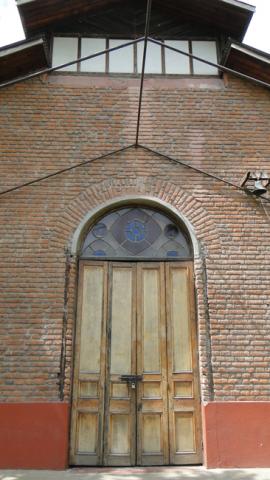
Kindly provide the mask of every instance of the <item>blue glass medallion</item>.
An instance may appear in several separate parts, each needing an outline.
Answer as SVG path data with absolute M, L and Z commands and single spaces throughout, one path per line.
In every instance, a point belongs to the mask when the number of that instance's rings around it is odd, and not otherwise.
M 125 228 L 125 234 L 127 239 L 132 242 L 139 242 L 145 239 L 145 224 L 139 220 L 138 219 L 134 219 L 134 220 L 128 222 Z

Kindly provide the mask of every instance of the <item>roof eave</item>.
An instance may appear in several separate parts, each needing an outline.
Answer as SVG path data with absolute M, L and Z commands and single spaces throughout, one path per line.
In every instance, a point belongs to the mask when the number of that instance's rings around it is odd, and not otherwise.
M 42 37 L 34 38 L 30 40 L 25 40 L 8 45 L 0 48 L 0 81 L 5 81 L 33 72 L 40 70 L 49 66 L 50 62 L 45 39 Z
M 251 12 L 254 13 L 256 9 L 256 7 L 254 6 L 238 0 L 220 0 L 221 2 L 226 3 L 230 5 L 238 7 Z M 33 3 L 37 0 L 16 0 L 17 7 L 28 3 Z
M 247 16 L 245 26 L 243 26 L 241 33 L 239 36 L 239 40 L 243 40 L 246 34 L 253 16 L 256 10 L 256 7 L 254 6 L 238 0 L 220 0 L 222 3 L 230 5 L 238 8 L 246 12 Z
M 236 70 L 240 72 L 256 78 L 259 80 L 268 81 L 266 82 L 270 83 L 270 54 L 249 46 L 245 44 L 237 42 L 231 39 L 229 39 L 228 43 L 225 49 L 223 57 L 221 61 L 221 65 L 227 66 Z
M 40 38 L 29 40 L 24 40 L 14 43 L 6 45 L 0 48 L 0 57 L 7 56 L 27 49 L 40 44 L 44 44 L 44 40 L 42 37 L 38 37 Z
M 226 3 L 251 12 L 252 14 L 255 13 L 256 9 L 256 7 L 254 6 L 238 0 L 220 0 L 224 3 Z M 26 3 L 34 0 L 18 0 L 16 1 L 21 1 L 25 3 Z
M 36 0 L 16 0 L 16 1 L 17 6 L 24 5 L 22 4 L 30 3 Z
M 40 16 L 40 8 L 42 5 L 39 0 L 16 0 L 24 29 L 26 34 L 32 35 L 42 31 L 43 28 L 45 31 L 48 26 L 56 21 L 58 16 L 54 18 L 47 6 L 48 16 L 47 20 Z M 236 23 L 238 26 L 239 31 L 234 34 L 231 31 L 228 35 L 234 35 L 234 37 L 241 41 L 243 39 L 256 8 L 250 4 L 237 0 L 215 0 L 217 4 L 216 8 L 220 7 L 227 9 L 231 16 L 236 16 Z M 62 11 L 60 21 L 66 18 L 72 17 L 73 13 L 76 8 L 76 0 L 74 0 L 65 6 L 65 13 Z M 92 11 L 93 6 L 91 2 L 87 3 L 78 1 L 79 8 L 82 8 L 82 14 L 88 9 Z M 194 0 L 195 6 L 199 7 L 200 5 L 204 5 L 203 1 L 198 4 L 198 0 Z M 99 1 L 92 2 L 97 6 L 98 8 Z M 111 0 L 112 3 L 120 0 Z M 101 7 L 104 2 L 100 1 Z

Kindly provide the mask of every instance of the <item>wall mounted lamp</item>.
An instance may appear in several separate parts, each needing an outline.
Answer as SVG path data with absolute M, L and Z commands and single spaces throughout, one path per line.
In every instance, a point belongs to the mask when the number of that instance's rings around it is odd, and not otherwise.
M 267 193 L 267 187 L 269 186 L 270 182 L 270 178 L 268 174 L 264 172 L 260 171 L 255 171 L 257 172 L 247 172 L 244 177 L 241 183 L 241 187 L 243 187 L 248 191 L 259 197 L 260 196 L 266 193 Z

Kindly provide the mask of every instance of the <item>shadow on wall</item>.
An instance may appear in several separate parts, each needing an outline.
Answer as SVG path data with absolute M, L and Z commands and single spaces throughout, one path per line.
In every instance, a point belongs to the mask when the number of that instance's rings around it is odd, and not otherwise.
M 190 479 L 195 480 L 270 480 L 270 469 L 223 469 L 207 470 L 203 467 L 188 467 L 144 468 L 133 468 L 114 469 L 108 468 L 101 469 L 93 468 L 77 468 L 64 471 L 10 471 L 8 470 L 0 472 L 0 480 L 186 480 Z

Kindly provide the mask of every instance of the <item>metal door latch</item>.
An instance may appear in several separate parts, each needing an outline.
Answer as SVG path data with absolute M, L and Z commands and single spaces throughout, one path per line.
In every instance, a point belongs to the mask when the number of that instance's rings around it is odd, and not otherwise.
M 120 380 L 127 383 L 130 388 L 135 389 L 138 381 L 142 381 L 142 376 L 140 375 L 121 375 L 120 378 Z

